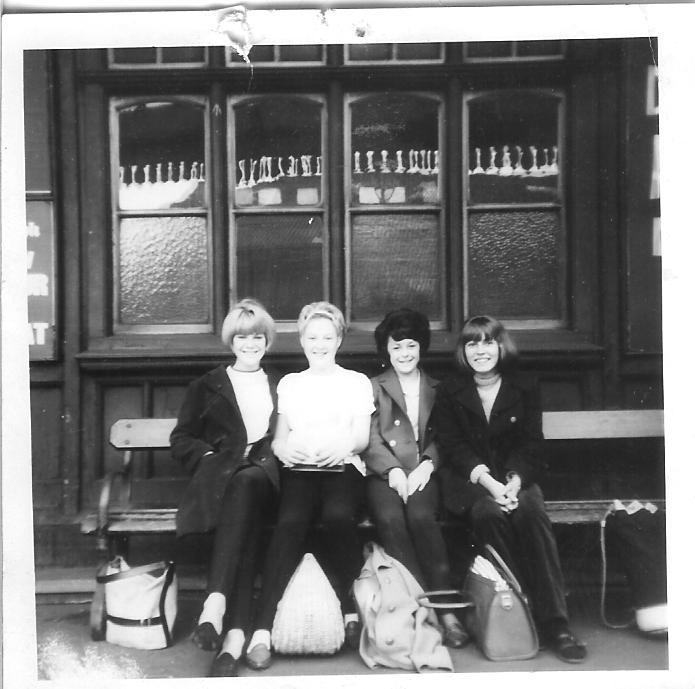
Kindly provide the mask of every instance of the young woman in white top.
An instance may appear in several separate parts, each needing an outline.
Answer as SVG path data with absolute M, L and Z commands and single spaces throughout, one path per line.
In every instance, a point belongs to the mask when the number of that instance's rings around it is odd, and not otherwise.
M 278 421 L 272 448 L 284 467 L 281 472 L 282 490 L 277 523 L 269 548 L 263 572 L 263 585 L 256 620 L 256 631 L 250 640 L 246 656 L 247 664 L 254 669 L 266 669 L 271 663 L 270 632 L 278 603 L 303 553 L 303 544 L 310 525 L 318 520 L 324 525 L 325 551 L 338 583 L 337 592 L 345 619 L 347 644 L 356 648 L 359 642 L 359 624 L 350 589 L 362 566 L 362 551 L 357 529 L 358 512 L 361 501 L 365 468 L 358 454 L 368 445 L 370 417 L 374 408 L 370 380 L 360 373 L 342 368 L 334 361 L 346 328 L 343 315 L 338 308 L 327 302 L 317 302 L 305 306 L 299 315 L 298 324 L 301 345 L 308 362 L 307 370 L 285 376 L 278 385 Z
M 250 621 L 253 584 L 260 555 L 263 528 L 277 501 L 279 486 L 279 465 L 271 449 L 276 413 L 276 379 L 261 368 L 261 361 L 273 339 L 274 321 L 258 302 L 246 298 L 231 308 L 222 326 L 222 341 L 231 348 L 234 359 L 230 365 L 221 365 L 191 383 L 187 390 L 171 439 L 172 454 L 193 474 L 177 511 L 177 532 L 179 536 L 215 531 L 207 588 L 208 594 L 191 640 L 203 650 L 221 650 L 213 662 L 211 676 L 235 676 Z

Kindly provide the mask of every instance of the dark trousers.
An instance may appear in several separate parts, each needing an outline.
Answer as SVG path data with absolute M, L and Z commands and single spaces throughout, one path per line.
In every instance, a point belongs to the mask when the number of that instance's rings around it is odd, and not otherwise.
M 305 472 L 286 469 L 282 471 L 282 490 L 277 522 L 267 553 L 263 573 L 263 583 L 255 629 L 271 629 L 277 606 L 292 575 L 304 553 L 304 544 L 309 527 L 318 521 L 322 522 L 323 552 L 337 581 L 337 592 L 343 614 L 354 612 L 355 608 L 350 592 L 353 581 L 360 573 L 363 561 L 361 544 L 357 530 L 357 519 L 362 500 L 363 476 L 352 466 L 348 464 L 343 472 Z
M 437 519 L 440 497 L 438 486 L 435 480 L 431 479 L 422 491 L 415 491 L 405 504 L 396 491 L 390 488 L 387 481 L 378 476 L 372 475 L 367 478 L 366 488 L 369 511 L 374 520 L 379 538 L 386 552 L 404 565 L 418 581 L 424 589 L 447 589 L 451 587 L 451 578 L 445 542 Z
M 470 514 L 474 539 L 478 545 L 489 544 L 493 546 L 518 578 L 529 599 L 536 621 L 540 628 L 560 622 L 567 623 L 567 611 L 563 578 L 556 544 L 551 523 L 545 510 L 543 496 L 539 487 L 535 484 L 519 492 L 519 507 L 506 514 L 491 496 L 482 497 L 471 507 Z
M 250 466 L 236 473 L 228 484 L 223 498 L 219 523 L 215 532 L 208 579 L 208 593 L 219 592 L 226 596 L 226 627 L 247 629 L 250 623 L 254 579 L 260 565 L 260 552 L 263 539 L 263 530 L 273 506 L 275 491 L 266 473 L 260 467 Z

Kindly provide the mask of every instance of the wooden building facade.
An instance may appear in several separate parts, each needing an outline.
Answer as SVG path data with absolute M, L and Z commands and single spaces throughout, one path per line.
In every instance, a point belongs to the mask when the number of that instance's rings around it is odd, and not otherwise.
M 268 361 L 283 373 L 303 366 L 294 321 L 303 303 L 326 298 L 343 308 L 350 326 L 339 356 L 342 364 L 372 374 L 377 370 L 372 329 L 387 310 L 408 304 L 427 313 L 433 327 L 432 345 L 424 366 L 438 378 L 451 373 L 456 336 L 466 316 L 484 312 L 498 316 L 514 331 L 526 369 L 538 375 L 546 410 L 662 408 L 662 382 L 656 40 L 639 39 L 350 45 L 256 46 L 249 65 L 225 47 L 30 51 L 25 53 L 26 195 L 28 225 L 33 487 L 37 566 L 90 561 L 79 534 L 78 513 L 94 506 L 100 479 L 118 460 L 108 443 L 108 428 L 118 417 L 175 416 L 188 381 L 228 358 L 218 334 L 229 304 L 246 295 L 259 298 L 277 319 L 279 334 Z M 559 470 L 550 497 L 611 489 L 601 477 L 612 470 L 628 488 L 659 484 L 652 494 L 663 493 L 663 460 L 644 472 L 632 457 L 600 458 L 594 466 L 579 457 Z M 164 451 L 139 461 L 133 501 L 154 506 L 174 505 L 186 476 Z

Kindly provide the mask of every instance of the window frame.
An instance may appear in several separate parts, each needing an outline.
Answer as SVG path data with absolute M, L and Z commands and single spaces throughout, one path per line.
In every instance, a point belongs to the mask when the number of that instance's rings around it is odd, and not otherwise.
M 255 60 L 251 63 L 235 61 L 231 59 L 233 49 L 230 45 L 225 48 L 225 67 L 233 69 L 240 69 L 253 67 L 257 66 L 279 68 L 285 69 L 293 67 L 315 67 L 327 65 L 327 48 L 326 44 L 305 44 L 308 45 L 316 45 L 322 48 L 321 54 L 322 54 L 321 60 L 284 60 L 280 58 L 280 51 L 282 46 L 279 44 L 273 44 L 273 60 Z
M 108 101 L 110 179 L 112 261 L 111 300 L 112 314 L 110 326 L 112 333 L 118 335 L 139 334 L 148 335 L 213 333 L 215 329 L 215 305 L 214 264 L 212 216 L 212 184 L 210 106 L 210 99 L 207 95 L 185 94 L 140 94 L 136 96 L 110 96 Z M 154 217 L 189 217 L 206 217 L 206 227 L 209 301 L 208 308 L 208 322 L 204 324 L 153 324 L 125 325 L 118 322 L 120 309 L 120 257 L 119 253 L 120 223 L 123 218 Z M 204 131 L 204 151 L 206 176 L 205 193 L 205 207 L 163 209 L 121 210 L 119 206 L 120 135 L 119 112 L 127 107 L 147 102 L 166 102 L 191 104 L 202 108 Z
M 227 165 L 226 169 L 227 207 L 228 226 L 227 231 L 228 258 L 227 285 L 229 303 L 233 304 L 245 295 L 239 294 L 237 282 L 237 217 L 260 215 L 322 215 L 322 292 L 321 299 L 329 300 L 331 269 L 330 260 L 331 246 L 336 237 L 330 226 L 329 184 L 330 158 L 328 142 L 328 116 L 329 100 L 327 94 L 311 93 L 297 93 L 272 91 L 248 95 L 227 93 L 227 122 L 225 135 L 227 139 Z M 292 99 L 315 102 L 321 106 L 321 131 L 320 135 L 322 163 L 321 188 L 321 201 L 320 205 L 290 206 L 263 206 L 239 207 L 235 205 L 234 192 L 236 185 L 236 146 L 235 105 L 243 102 L 267 100 L 272 98 Z M 296 331 L 296 317 L 289 319 L 275 319 L 277 333 Z
M 462 242 L 461 271 L 464 320 L 474 315 L 470 309 L 471 288 L 469 282 L 469 221 L 470 213 L 490 211 L 524 211 L 557 209 L 560 228 L 558 275 L 559 300 L 561 317 L 557 319 L 525 319 L 507 318 L 501 319 L 506 327 L 516 330 L 543 330 L 562 331 L 570 327 L 569 309 L 568 268 L 570 263 L 567 218 L 567 195 L 565 190 L 567 138 L 566 133 L 566 92 L 551 88 L 531 87 L 501 88 L 467 92 L 463 94 L 461 116 L 462 138 L 461 164 L 462 168 L 461 212 Z M 484 99 L 492 99 L 499 95 L 509 95 L 514 93 L 523 94 L 533 93 L 551 97 L 557 100 L 558 134 L 558 148 L 561 153 L 558 177 L 558 202 L 520 203 L 483 203 L 473 204 L 469 202 L 469 184 L 468 163 L 470 159 L 469 130 L 470 121 L 469 112 L 470 103 Z
M 354 45 L 365 45 L 360 43 L 346 44 L 343 45 L 343 64 L 352 67 L 358 67 L 363 65 L 378 66 L 432 65 L 437 65 L 444 64 L 446 57 L 445 42 L 438 42 L 439 48 L 439 57 L 435 58 L 414 58 L 412 59 L 396 57 L 397 46 L 406 44 L 406 42 L 384 42 L 381 44 L 390 46 L 390 57 L 382 60 L 373 59 L 359 60 L 349 58 L 350 47 Z M 413 41 L 413 43 L 423 43 L 423 41 Z
M 115 56 L 116 48 L 107 48 L 107 64 L 109 69 L 114 70 L 123 70 L 164 69 L 168 70 L 175 69 L 188 69 L 205 68 L 209 66 L 210 62 L 209 46 L 201 46 L 204 50 L 204 59 L 200 62 L 162 62 L 162 51 L 171 47 L 188 47 L 186 46 L 152 46 L 156 52 L 155 62 L 131 63 L 124 63 L 116 61 Z
M 447 193 L 447 159 L 445 147 L 445 128 L 447 97 L 444 92 L 406 89 L 397 91 L 346 91 L 343 96 L 344 109 L 343 114 L 343 138 L 344 142 L 343 159 L 344 238 L 344 311 L 347 325 L 355 330 L 372 331 L 380 321 L 372 320 L 353 320 L 352 315 L 352 227 L 351 218 L 355 215 L 367 215 L 415 213 L 437 215 L 440 253 L 438 268 L 442 277 L 440 288 L 441 318 L 429 321 L 432 330 L 444 330 L 448 327 L 450 310 L 449 298 L 451 277 L 447 268 L 447 256 L 449 252 L 449 243 L 445 226 L 448 200 Z M 429 99 L 437 103 L 438 109 L 437 117 L 439 160 L 439 188 L 440 198 L 438 204 L 381 204 L 353 205 L 351 192 L 352 172 L 352 104 L 361 100 L 382 96 L 388 93 L 396 93 L 400 95 L 411 95 Z

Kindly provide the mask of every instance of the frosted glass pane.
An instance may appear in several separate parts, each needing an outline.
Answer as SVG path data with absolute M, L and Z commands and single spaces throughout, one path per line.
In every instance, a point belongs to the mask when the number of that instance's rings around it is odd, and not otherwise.
M 119 291 L 120 303 L 118 323 L 125 325 L 190 324 L 205 324 L 210 322 L 210 283 L 206 219 L 194 217 L 167 217 L 161 218 L 129 218 L 121 220 L 119 240 Z
M 247 216 L 237 218 L 237 292 L 240 297 L 253 297 L 259 299 L 277 320 L 295 320 L 303 304 L 323 299 L 322 255 L 323 239 L 323 227 L 321 217 L 317 215 Z
M 433 320 L 442 318 L 441 289 L 442 275 L 438 215 L 354 215 L 352 228 L 351 285 L 352 299 L 351 320 L 380 320 L 386 312 L 394 308 L 406 306 L 423 311 Z
M 120 174 L 118 199 L 120 210 L 154 210 L 158 209 L 204 207 L 206 203 L 205 184 L 205 110 L 201 105 L 184 102 L 163 102 L 147 102 L 130 105 L 119 110 L 119 158 Z
M 353 205 L 380 204 L 439 204 L 440 198 L 439 152 L 439 102 L 435 99 L 413 94 L 392 93 L 366 97 L 351 103 L 351 129 L 351 201 Z
M 485 313 L 501 318 L 542 319 L 561 319 L 560 253 L 561 249 L 559 216 L 556 211 L 496 212 L 471 213 L 469 217 L 469 274 L 468 279 L 471 315 Z

